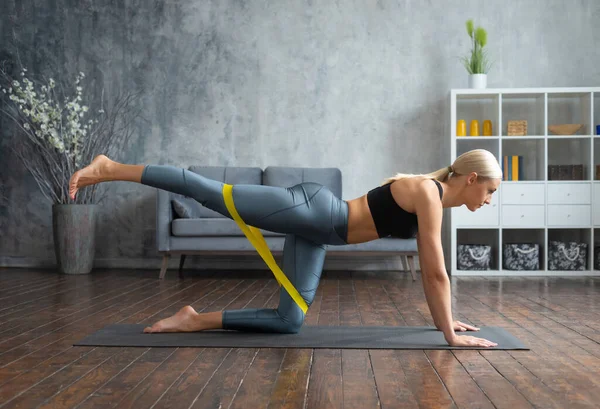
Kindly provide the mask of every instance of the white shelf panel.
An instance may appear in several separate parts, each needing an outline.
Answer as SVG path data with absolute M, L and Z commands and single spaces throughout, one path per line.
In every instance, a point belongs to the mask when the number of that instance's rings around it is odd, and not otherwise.
M 551 94 L 557 96 L 580 96 L 594 92 L 600 92 L 600 87 L 534 87 L 530 88 L 496 88 L 478 89 L 462 88 L 452 89 L 451 92 L 458 96 L 459 95 L 492 95 L 505 94 L 509 95 L 526 94 L 537 95 L 541 93 Z
M 471 230 L 478 230 L 476 229 L 484 230 L 488 230 L 493 229 L 497 230 L 498 229 L 498 225 L 474 225 L 476 224 L 470 225 L 464 225 L 460 224 L 462 225 L 457 225 L 455 226 L 456 230 L 466 229 Z
M 507 92 L 501 93 L 503 99 L 516 100 L 523 99 L 527 99 L 542 98 L 545 96 L 545 92 L 532 92 L 531 93 L 527 92 L 515 93 Z
M 575 271 L 533 270 L 522 271 L 508 270 L 456 270 L 453 275 L 456 276 L 513 276 L 517 277 L 534 276 L 550 276 L 573 277 L 596 276 L 600 276 L 600 271 L 596 270 Z
M 536 184 L 543 184 L 547 183 L 547 181 L 541 180 L 522 180 L 518 181 L 502 181 L 501 185 L 513 184 L 517 185 Z
M 590 180 L 547 180 L 549 181 L 545 181 L 545 183 L 550 184 L 562 184 L 566 183 L 571 184 L 590 184 L 594 181 Z M 508 182 L 504 182 L 502 183 L 506 183 Z
M 577 230 L 584 229 L 591 229 L 594 227 L 591 225 L 552 225 L 548 224 L 546 227 L 549 229 L 557 230 L 560 229 L 579 229 Z
M 502 134 L 501 139 L 506 140 L 526 140 L 541 139 L 545 139 L 546 137 L 542 135 L 535 135 L 515 136 L 503 135 Z
M 486 140 L 494 140 L 496 141 L 500 138 L 497 136 L 458 136 L 456 137 L 457 141 L 467 141 Z
M 592 137 L 592 135 L 548 135 L 547 138 L 550 139 L 591 139 Z

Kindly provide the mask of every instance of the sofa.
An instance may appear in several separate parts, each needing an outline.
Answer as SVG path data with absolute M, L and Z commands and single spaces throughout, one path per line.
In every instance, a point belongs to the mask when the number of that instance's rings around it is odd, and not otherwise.
M 179 255 L 179 276 L 183 278 L 183 267 L 186 255 L 253 254 L 260 259 L 259 255 L 234 220 L 228 218 L 203 206 L 194 199 L 157 188 L 156 241 L 158 251 L 163 257 L 159 278 L 164 279 L 171 256 Z M 342 198 L 342 174 L 338 168 L 318 168 L 271 166 L 264 169 L 253 167 L 189 166 L 189 170 L 203 176 L 229 184 L 258 184 L 285 187 L 289 187 L 302 182 L 314 182 L 323 184 L 338 197 Z M 413 280 L 416 280 L 414 257 L 418 254 L 416 239 L 383 238 L 365 243 L 336 246 L 328 246 L 327 254 L 343 254 L 349 256 L 391 254 L 398 257 L 404 271 L 408 264 Z M 261 230 L 266 242 L 274 256 L 281 255 L 285 238 L 285 234 Z

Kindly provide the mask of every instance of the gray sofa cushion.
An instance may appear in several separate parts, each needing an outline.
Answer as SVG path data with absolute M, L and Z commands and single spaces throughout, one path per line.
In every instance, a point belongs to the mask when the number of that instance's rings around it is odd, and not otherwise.
M 172 194 L 171 202 L 176 215 L 180 218 L 190 219 L 193 218 L 225 218 L 227 217 L 202 205 L 194 199 L 176 194 Z
M 189 237 L 223 236 L 240 236 L 245 238 L 244 234 L 235 221 L 228 218 L 224 219 L 202 219 L 197 218 L 193 219 L 176 219 L 172 221 L 172 233 L 174 236 Z M 285 236 L 284 234 L 272 232 L 264 230 L 260 230 L 263 236 Z
M 176 251 L 184 254 L 196 251 L 225 252 L 236 252 L 243 251 L 259 259 L 261 258 L 252 245 L 245 236 L 205 236 L 200 238 L 196 237 L 171 236 L 171 251 Z M 278 237 L 264 236 L 268 247 L 274 253 L 283 251 L 285 236 Z
M 325 186 L 335 194 L 338 198 L 342 198 L 342 179 L 341 170 L 336 168 L 312 168 L 290 167 L 268 166 L 263 173 L 262 183 L 269 186 L 290 187 L 303 182 L 312 182 L 321 184 Z

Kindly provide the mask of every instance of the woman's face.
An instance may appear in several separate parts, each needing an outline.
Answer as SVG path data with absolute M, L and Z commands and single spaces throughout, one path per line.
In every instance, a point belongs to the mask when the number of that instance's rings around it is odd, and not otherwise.
M 502 179 L 479 178 L 475 172 L 474 172 L 466 176 L 466 184 L 464 192 L 465 205 L 469 210 L 474 211 L 486 204 L 490 204 L 491 199 L 493 194 L 497 189 Z

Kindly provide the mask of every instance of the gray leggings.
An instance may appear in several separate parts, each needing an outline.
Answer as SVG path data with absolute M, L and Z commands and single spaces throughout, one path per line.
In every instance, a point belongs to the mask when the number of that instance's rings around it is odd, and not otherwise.
M 348 205 L 321 184 L 304 182 L 291 187 L 281 187 L 247 184 L 237 184 L 233 186 L 233 200 L 239 215 L 246 224 L 262 229 L 285 234 L 282 270 L 309 306 L 313 301 L 320 279 L 326 252 L 326 245 L 347 245 Z M 146 165 L 140 183 L 193 198 L 204 206 L 230 218 L 222 193 L 223 183 L 202 176 L 188 170 L 167 165 Z M 297 333 L 304 322 L 304 313 L 282 286 L 278 309 L 256 308 L 229 310 L 222 311 L 223 329 L 260 332 Z

